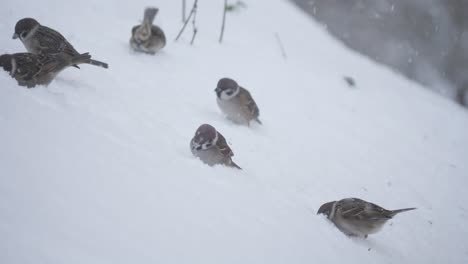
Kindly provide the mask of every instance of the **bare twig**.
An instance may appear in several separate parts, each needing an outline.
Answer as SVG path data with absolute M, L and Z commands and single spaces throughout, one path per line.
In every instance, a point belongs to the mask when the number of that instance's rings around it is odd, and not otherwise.
M 195 0 L 194 10 L 193 15 L 192 23 L 193 31 L 192 39 L 191 40 L 190 45 L 193 45 L 196 35 L 198 31 L 197 27 L 196 26 L 196 16 L 197 12 L 196 14 L 197 8 L 197 0 Z
M 222 22 L 221 30 L 220 34 L 219 43 L 222 43 L 224 33 L 225 25 L 226 16 L 228 5 L 227 7 L 228 3 L 227 5 L 227 0 L 224 0 L 224 6 Z
M 176 42 L 179 39 L 186 27 L 192 16 L 196 11 L 197 7 L 197 4 L 198 0 L 195 0 L 192 8 L 190 12 L 188 17 L 187 18 L 184 22 L 183 26 L 179 32 L 175 40 Z
M 287 55 L 284 47 L 280 37 L 278 33 L 275 33 L 275 37 L 281 50 L 282 56 L 285 60 L 287 59 Z
M 182 0 L 182 22 L 185 22 L 186 18 L 186 0 Z

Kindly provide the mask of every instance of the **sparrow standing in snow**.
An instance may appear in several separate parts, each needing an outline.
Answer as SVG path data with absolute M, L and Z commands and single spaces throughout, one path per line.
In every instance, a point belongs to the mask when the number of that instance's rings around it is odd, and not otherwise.
M 197 130 L 195 134 L 190 143 L 190 147 L 192 152 L 195 156 L 200 158 L 203 162 L 211 166 L 218 164 L 221 164 L 239 169 L 241 169 L 236 163 L 232 161 L 233 153 L 222 134 L 217 131 L 214 127 L 208 124 L 202 124 Z
M 19 85 L 31 88 L 37 85 L 48 85 L 55 78 L 57 74 L 65 68 L 72 65 L 77 65 L 83 63 L 88 63 L 91 57 L 88 53 L 83 54 L 72 57 L 69 59 L 65 59 L 64 57 L 56 55 L 48 55 L 40 54 L 38 55 L 30 53 L 17 53 L 15 54 L 5 54 L 0 56 L 0 65 L 5 71 L 9 72 L 11 76 L 17 80 Z
M 243 124 L 250 126 L 250 122 L 254 120 L 260 124 L 262 123 L 259 119 L 259 109 L 257 105 L 248 90 L 245 89 L 239 86 L 236 81 L 229 78 L 223 78 L 219 80 L 215 91 L 217 95 L 217 104 L 221 110 L 228 118 L 236 123 Z
M 153 24 L 154 19 L 159 10 L 158 8 L 146 8 L 144 13 L 144 17 L 143 21 L 141 25 L 137 25 L 132 28 L 132 35 L 130 40 L 130 44 L 132 48 L 136 51 L 154 54 L 160 50 L 165 46 L 166 42 L 166 38 L 164 33 L 161 28 Z
M 62 56 L 66 59 L 72 59 L 72 58 L 80 55 L 70 43 L 58 32 L 48 27 L 42 25 L 32 18 L 26 18 L 19 20 L 16 24 L 13 39 L 19 38 L 24 45 L 28 52 L 35 54 L 40 54 L 45 55 L 49 54 Z M 85 63 L 105 68 L 108 68 L 108 64 L 100 61 L 90 59 Z M 72 66 L 78 67 L 76 64 Z
M 356 198 L 341 199 L 343 200 L 329 202 L 322 205 L 316 214 L 325 214 L 329 220 L 334 223 L 336 227 L 349 236 L 355 236 L 367 238 L 367 235 L 377 233 L 381 229 L 388 220 L 393 218 L 397 214 L 399 213 L 416 209 L 417 208 L 409 208 L 394 210 L 387 210 L 375 204 Z

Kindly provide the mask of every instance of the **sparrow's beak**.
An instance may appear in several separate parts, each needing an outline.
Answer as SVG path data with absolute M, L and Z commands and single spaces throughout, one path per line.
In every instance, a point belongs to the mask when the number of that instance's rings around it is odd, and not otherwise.
M 218 94 L 222 91 L 221 90 L 218 86 L 214 91 Z
M 12 39 L 16 39 L 20 36 L 16 33 L 14 33 L 12 37 Z

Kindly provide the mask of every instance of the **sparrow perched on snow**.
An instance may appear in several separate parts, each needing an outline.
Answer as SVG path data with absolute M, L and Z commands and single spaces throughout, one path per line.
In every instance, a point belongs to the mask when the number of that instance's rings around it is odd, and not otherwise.
M 76 56 L 80 55 L 70 43 L 58 32 L 48 27 L 42 25 L 32 18 L 26 18 L 19 20 L 16 24 L 13 39 L 19 38 L 21 40 L 28 52 L 35 54 L 47 54 L 60 55 L 67 59 L 71 59 Z M 85 63 L 106 68 L 108 68 L 108 64 L 100 61 L 90 59 Z M 79 67 L 74 65 L 72 66 Z
M 224 165 L 241 169 L 237 164 L 232 161 L 233 153 L 222 134 L 217 131 L 214 127 L 208 124 L 202 124 L 197 130 L 195 134 L 190 143 L 190 147 L 192 152 L 195 156 L 200 158 L 203 162 L 211 166 L 218 164 L 224 164 Z
M 82 54 L 66 59 L 64 57 L 56 55 L 46 55 L 40 54 L 38 55 L 30 53 L 16 53 L 14 54 L 5 54 L 0 56 L 0 65 L 5 71 L 9 72 L 11 76 L 17 80 L 19 85 L 31 88 L 37 85 L 48 85 L 55 78 L 57 74 L 65 68 L 72 65 L 77 65 L 83 63 L 88 63 L 91 57 L 88 53 Z
M 227 116 L 227 118 L 235 122 L 235 123 L 244 124 L 249 126 L 251 121 L 254 120 L 260 124 L 262 123 L 259 119 L 259 109 L 257 105 L 249 92 L 245 89 L 239 86 L 236 81 L 228 78 L 223 78 L 219 80 L 215 91 L 217 95 L 217 103 L 222 112 Z
M 357 236 L 367 238 L 368 234 L 373 234 L 378 232 L 388 220 L 392 218 L 399 213 L 416 209 L 417 208 L 409 208 L 394 210 L 387 210 L 375 204 L 356 198 L 348 198 L 338 201 L 334 201 L 323 204 L 319 209 L 317 213 L 326 215 L 329 220 L 334 223 L 336 227 L 349 236 Z
M 145 53 L 154 54 L 160 50 L 165 46 L 166 42 L 166 38 L 164 33 L 161 28 L 153 24 L 154 19 L 159 10 L 158 8 L 146 8 L 144 13 L 144 17 L 143 21 L 141 25 L 137 25 L 132 28 L 132 35 L 130 40 L 130 44 L 132 48 L 136 51 L 145 52 Z

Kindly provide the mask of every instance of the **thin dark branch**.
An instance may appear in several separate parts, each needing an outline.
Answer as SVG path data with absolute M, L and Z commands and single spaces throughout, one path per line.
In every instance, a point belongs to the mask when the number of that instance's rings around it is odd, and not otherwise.
M 194 28 L 192 38 L 190 44 L 193 45 L 195 38 L 196 35 L 198 31 L 197 28 Z
M 197 27 L 196 26 L 196 21 L 197 9 L 197 5 L 195 2 L 192 22 L 193 32 L 192 38 L 190 44 L 191 45 L 193 45 L 196 35 L 198 31 Z M 198 1 L 194 1 L 196 2 Z
M 275 33 L 275 37 L 281 50 L 282 56 L 285 60 L 287 59 L 287 55 L 284 47 L 280 37 L 278 33 Z
M 221 30 L 220 34 L 219 43 L 222 43 L 224 33 L 225 25 L 226 15 L 228 7 L 227 0 L 224 0 L 224 10 L 223 14 Z
M 189 14 L 189 15 L 185 21 L 175 40 L 176 42 L 179 39 L 186 27 L 192 16 L 196 11 L 197 5 L 198 0 L 195 0 L 194 3 L 194 4 Z
M 186 0 L 182 0 L 182 22 L 185 22 L 186 18 Z

